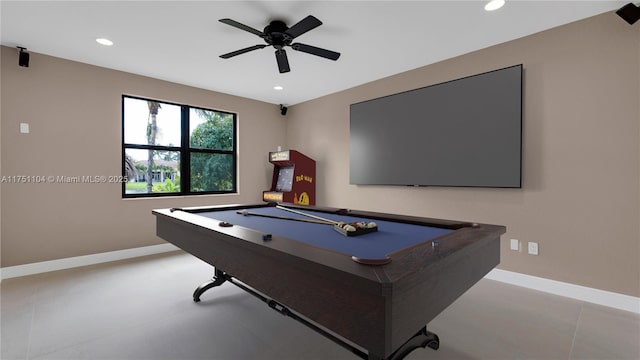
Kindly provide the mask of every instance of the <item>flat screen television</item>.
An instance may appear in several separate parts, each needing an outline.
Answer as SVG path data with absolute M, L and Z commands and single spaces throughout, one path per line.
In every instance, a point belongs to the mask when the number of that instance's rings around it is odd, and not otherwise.
M 395 185 L 461 187 L 521 188 L 522 134 L 522 88 L 523 68 L 521 64 L 505 68 L 350 105 L 350 183 L 362 185 Z

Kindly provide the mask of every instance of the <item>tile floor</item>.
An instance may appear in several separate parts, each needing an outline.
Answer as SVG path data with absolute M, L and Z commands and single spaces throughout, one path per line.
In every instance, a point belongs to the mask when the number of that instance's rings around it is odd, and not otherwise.
M 358 358 L 346 350 L 294 321 L 271 310 L 265 304 L 229 283 L 203 294 L 202 302 L 197 304 L 190 299 L 193 289 L 212 275 L 212 267 L 187 254 L 175 252 L 165 254 L 5 280 L 1 283 L 0 358 L 4 360 L 86 359 L 133 360 L 180 360 L 203 359 L 221 360 L 250 359 L 296 360 L 317 359 L 354 360 Z M 640 315 L 484 279 L 471 289 L 429 324 L 429 330 L 438 334 L 441 341 L 440 350 L 418 349 L 408 355 L 405 360 L 432 359 L 640 359 Z

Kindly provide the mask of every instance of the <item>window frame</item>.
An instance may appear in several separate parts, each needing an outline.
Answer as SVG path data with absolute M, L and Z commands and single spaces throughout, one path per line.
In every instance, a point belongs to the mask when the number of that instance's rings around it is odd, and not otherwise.
M 122 175 L 126 177 L 125 157 L 127 149 L 163 151 L 178 152 L 180 157 L 179 165 L 180 179 L 180 191 L 176 192 L 134 193 L 126 193 L 126 182 L 122 181 L 122 188 L 121 192 L 122 198 L 148 198 L 172 196 L 193 196 L 219 194 L 237 194 L 238 184 L 238 136 L 237 113 L 226 111 L 155 99 L 123 94 L 121 98 L 121 111 L 122 125 L 121 151 Z M 180 107 L 180 136 L 181 142 L 180 146 L 137 144 L 125 143 L 125 99 L 130 99 L 156 102 Z M 192 148 L 190 144 L 190 109 L 209 111 L 232 115 L 232 146 L 231 150 Z M 232 155 L 232 186 L 231 190 L 197 191 L 191 191 L 191 156 L 196 153 Z

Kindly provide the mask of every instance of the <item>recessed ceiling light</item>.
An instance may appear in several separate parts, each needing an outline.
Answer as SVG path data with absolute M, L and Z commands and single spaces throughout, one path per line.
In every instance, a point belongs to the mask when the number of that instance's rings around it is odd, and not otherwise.
M 113 44 L 114 43 L 110 40 L 105 38 L 97 38 L 96 41 L 97 42 L 102 45 L 108 46 L 112 46 Z
M 505 4 L 505 0 L 491 0 L 485 5 L 484 9 L 487 11 L 492 11 L 496 10 L 500 8 Z
M 278 90 L 279 91 L 284 89 L 283 86 L 277 85 L 273 87 L 274 90 Z

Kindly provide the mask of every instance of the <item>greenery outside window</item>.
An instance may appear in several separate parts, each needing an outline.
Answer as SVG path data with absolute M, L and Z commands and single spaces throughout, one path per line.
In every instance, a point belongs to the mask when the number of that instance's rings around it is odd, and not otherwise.
M 128 181 L 123 183 L 122 192 L 123 197 L 139 197 L 180 195 L 236 193 L 237 189 L 236 162 L 237 164 L 236 114 L 227 112 L 122 95 L 123 140 L 122 144 L 123 164 L 123 172 Z

